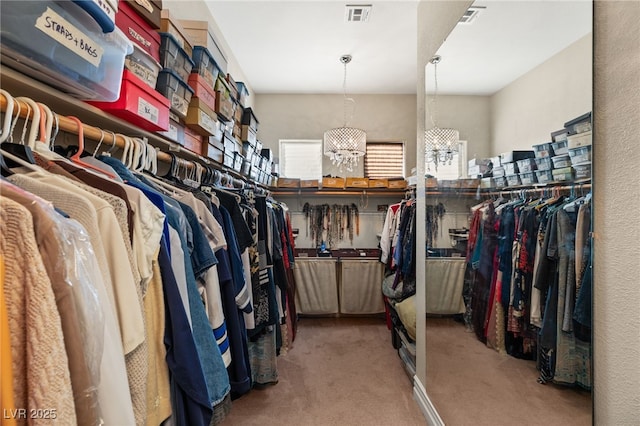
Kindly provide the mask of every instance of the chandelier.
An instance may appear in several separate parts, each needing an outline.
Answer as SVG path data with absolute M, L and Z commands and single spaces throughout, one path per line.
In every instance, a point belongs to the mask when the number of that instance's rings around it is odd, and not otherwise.
M 458 151 L 459 141 L 459 131 L 451 128 L 441 128 L 437 126 L 437 96 L 438 90 L 437 69 L 437 65 L 441 60 L 440 56 L 436 54 L 430 61 L 434 66 L 435 89 L 433 99 L 433 108 L 430 108 L 431 116 L 432 128 L 425 131 L 425 159 L 428 171 L 432 163 L 436 172 L 439 165 L 451 164 L 454 157 Z
M 347 102 L 356 103 L 352 98 L 347 98 L 346 91 L 346 85 L 347 65 L 352 59 L 352 55 L 343 55 L 339 59 L 344 66 L 343 93 L 344 123 L 343 127 L 336 128 L 328 130 L 324 133 L 324 155 L 328 156 L 331 160 L 333 165 L 338 166 L 341 171 L 343 166 L 351 172 L 358 163 L 360 157 L 364 156 L 366 152 L 366 134 L 363 130 L 347 126 Z

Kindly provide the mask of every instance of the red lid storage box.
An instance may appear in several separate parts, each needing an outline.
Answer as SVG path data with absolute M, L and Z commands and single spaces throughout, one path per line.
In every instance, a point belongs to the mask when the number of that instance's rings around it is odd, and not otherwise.
M 159 93 L 151 88 L 142 80 L 130 71 L 125 69 L 123 73 L 122 87 L 119 98 L 113 102 L 95 102 L 89 101 L 88 103 L 104 111 L 121 118 L 143 129 L 150 131 L 167 131 L 169 126 L 169 111 L 170 101 Z
M 160 35 L 145 21 L 142 18 L 126 1 L 120 1 L 116 16 L 116 26 L 121 29 L 130 40 L 138 45 L 154 58 L 156 61 L 160 62 Z

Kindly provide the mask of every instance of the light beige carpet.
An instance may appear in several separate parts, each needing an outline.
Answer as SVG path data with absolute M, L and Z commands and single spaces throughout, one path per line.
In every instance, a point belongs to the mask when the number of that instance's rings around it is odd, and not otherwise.
M 550 384 L 537 384 L 538 373 L 534 361 L 521 360 L 507 355 L 502 355 L 478 341 L 474 333 L 467 333 L 463 325 L 448 318 L 436 318 L 428 317 L 426 330 L 427 342 L 427 390 L 429 397 L 447 426 L 485 425 L 552 426 L 591 425 L 592 403 L 591 394 L 587 391 Z
M 278 357 L 279 383 L 262 390 L 253 390 L 233 403 L 231 411 L 223 425 L 363 425 L 425 425 L 425 420 L 413 397 L 412 382 L 402 368 L 400 359 L 391 344 L 391 335 L 382 318 L 303 318 L 299 321 L 298 332 L 293 349 L 286 354 Z

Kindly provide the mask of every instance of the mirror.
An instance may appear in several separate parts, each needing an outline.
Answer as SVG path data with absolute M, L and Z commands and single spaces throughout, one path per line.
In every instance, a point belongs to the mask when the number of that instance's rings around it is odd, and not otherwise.
M 592 424 L 590 319 L 581 314 L 591 306 L 589 233 L 590 221 L 590 116 L 582 116 L 592 111 L 592 5 L 590 1 L 549 2 L 545 1 L 508 2 L 476 1 L 437 50 L 441 61 L 426 66 L 425 127 L 453 128 L 459 132 L 460 144 L 454 144 L 454 157 L 437 166 L 432 162 L 425 165 L 427 178 L 425 230 L 428 258 L 425 266 L 426 354 L 424 374 L 417 377 L 424 386 L 440 421 L 446 424 L 508 424 L 530 418 L 541 424 Z

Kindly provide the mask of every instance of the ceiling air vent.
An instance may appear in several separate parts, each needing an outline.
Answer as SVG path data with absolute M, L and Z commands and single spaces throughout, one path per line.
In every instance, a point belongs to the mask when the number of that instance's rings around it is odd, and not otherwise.
M 472 6 L 466 11 L 460 19 L 458 23 L 461 24 L 470 24 L 477 17 L 481 10 L 485 9 L 487 7 L 479 6 Z
M 372 5 L 346 5 L 345 16 L 345 22 L 368 22 L 371 14 Z

